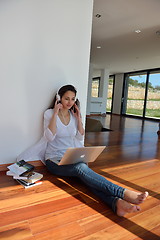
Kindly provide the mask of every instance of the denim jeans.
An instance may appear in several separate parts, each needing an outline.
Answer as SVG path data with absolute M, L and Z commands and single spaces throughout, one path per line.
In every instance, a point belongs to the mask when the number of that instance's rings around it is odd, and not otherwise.
M 46 165 L 48 170 L 54 175 L 61 176 L 74 177 L 78 177 L 83 183 L 89 187 L 91 191 L 110 207 L 115 213 L 116 211 L 116 203 L 119 198 L 123 199 L 124 195 L 124 191 L 125 189 L 117 185 L 112 183 L 102 176 L 98 174 L 91 169 L 86 164 L 82 162 L 74 164 L 66 165 L 58 165 L 50 160 L 46 160 Z

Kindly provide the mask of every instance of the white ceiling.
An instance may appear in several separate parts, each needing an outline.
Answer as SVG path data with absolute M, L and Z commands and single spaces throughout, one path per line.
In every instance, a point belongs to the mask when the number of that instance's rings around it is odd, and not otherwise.
M 154 68 L 160 68 L 160 34 L 159 36 L 155 33 L 160 30 L 160 0 L 94 0 L 93 20 L 91 52 L 91 63 L 93 63 L 95 69 L 106 68 L 110 70 L 110 74 L 121 73 Z M 96 14 L 101 14 L 100 18 L 95 17 Z M 135 33 L 135 30 L 141 30 L 141 33 Z M 97 50 L 97 46 L 101 46 L 101 48 Z

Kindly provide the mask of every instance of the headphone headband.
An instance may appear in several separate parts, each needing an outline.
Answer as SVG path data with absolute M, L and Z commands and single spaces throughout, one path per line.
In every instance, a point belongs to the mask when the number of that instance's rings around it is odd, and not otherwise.
M 58 102 L 59 101 L 61 100 L 61 96 L 60 96 L 59 92 L 61 88 L 59 89 L 58 90 L 56 94 L 56 98 Z M 75 101 L 77 101 L 77 97 L 75 95 Z M 77 91 L 75 87 L 74 86 L 75 91 Z M 69 89 L 68 91 L 70 91 Z

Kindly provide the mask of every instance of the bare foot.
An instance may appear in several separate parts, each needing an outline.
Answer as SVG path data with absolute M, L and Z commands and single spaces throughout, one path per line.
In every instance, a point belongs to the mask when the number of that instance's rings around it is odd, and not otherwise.
M 133 205 L 129 203 L 124 200 L 120 199 L 118 199 L 117 202 L 117 215 L 122 217 L 123 216 L 128 213 L 137 212 L 141 210 L 139 206 L 135 205 Z
M 125 200 L 133 204 L 137 204 L 137 205 L 142 203 L 148 196 L 149 195 L 148 192 L 141 193 L 135 192 L 131 190 L 126 189 L 124 193 L 124 200 Z

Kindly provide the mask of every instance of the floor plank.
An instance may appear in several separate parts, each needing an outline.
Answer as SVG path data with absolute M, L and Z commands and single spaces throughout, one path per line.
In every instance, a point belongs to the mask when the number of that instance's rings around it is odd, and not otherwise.
M 24 221 L 24 222 L 15 223 L 15 224 L 8 225 L 1 227 L 0 228 L 0 239 L 3 240 L 21 240 L 25 239 L 29 237 L 32 237 L 32 235 L 28 221 Z

